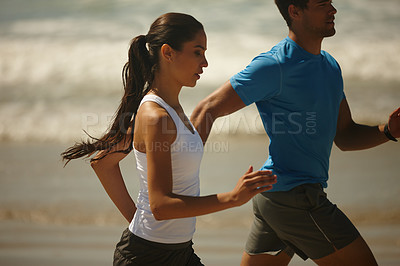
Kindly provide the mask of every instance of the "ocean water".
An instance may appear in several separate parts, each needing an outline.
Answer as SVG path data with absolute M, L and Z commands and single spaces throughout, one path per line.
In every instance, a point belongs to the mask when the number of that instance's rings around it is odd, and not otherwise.
M 197 102 L 210 93 L 231 76 L 246 66 L 255 55 L 269 49 L 287 35 L 287 28 L 272 0 L 222 0 L 218 1 L 160 0 L 143 1 L 133 0 L 72 0 L 68 1 L 40 0 L 0 0 L 0 141 L 69 142 L 84 137 L 82 129 L 98 137 L 107 127 L 118 105 L 122 92 L 121 69 L 127 58 L 127 51 L 130 39 L 137 35 L 146 33 L 153 20 L 161 14 L 172 11 L 190 13 L 204 24 L 208 37 L 208 49 L 207 54 L 209 65 L 196 87 L 182 91 L 182 104 L 189 115 Z M 339 11 L 336 17 L 337 35 L 323 42 L 323 48 L 331 53 L 340 63 L 345 77 L 346 91 L 354 117 L 360 121 L 370 123 L 383 122 L 400 101 L 400 52 L 400 0 L 381 1 L 371 0 L 338 0 L 333 3 Z M 263 132 L 255 108 L 251 107 L 217 124 L 214 131 L 221 134 L 234 134 L 243 133 L 258 134 Z

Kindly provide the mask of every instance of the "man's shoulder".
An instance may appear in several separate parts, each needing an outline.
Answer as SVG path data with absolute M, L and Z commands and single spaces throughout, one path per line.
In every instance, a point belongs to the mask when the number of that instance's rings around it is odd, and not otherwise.
M 321 50 L 321 55 L 328 59 L 329 60 L 336 62 L 336 60 L 331 54 L 324 50 Z
M 286 38 L 281 41 L 272 47 L 270 50 L 266 51 L 260 53 L 252 59 L 251 64 L 266 67 L 275 66 L 281 64 L 282 62 L 281 58 L 287 54 L 287 42 Z
M 279 68 L 279 61 L 273 52 L 269 51 L 265 52 L 263 52 L 259 54 L 252 59 L 250 64 L 246 67 L 249 69 L 252 69 L 252 71 L 264 71 L 269 70 L 272 68 Z
M 288 37 L 286 37 L 286 38 L 282 40 L 268 51 L 267 53 L 274 58 L 281 65 L 286 65 L 290 66 L 292 64 L 297 64 L 298 61 L 304 59 L 304 54 L 297 44 L 292 40 Z
M 335 68 L 339 68 L 340 69 L 339 63 L 336 60 L 332 55 L 327 52 L 323 50 L 321 50 L 321 54 L 331 66 Z
M 287 39 L 289 38 L 285 38 L 275 45 L 267 52 L 265 53 L 268 54 L 270 56 L 274 56 L 282 54 L 286 54 L 288 49 L 288 46 L 290 46 L 290 44 Z

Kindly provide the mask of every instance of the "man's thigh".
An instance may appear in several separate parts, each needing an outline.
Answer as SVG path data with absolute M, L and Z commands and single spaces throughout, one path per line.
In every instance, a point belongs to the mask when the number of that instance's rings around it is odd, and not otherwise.
M 367 266 L 376 266 L 377 263 L 371 251 L 366 243 L 361 236 L 354 241 L 354 242 L 343 248 L 323 258 L 314 260 L 317 265 L 326 266 L 360 265 Z M 262 254 L 254 255 L 250 255 L 245 252 L 244 251 L 241 262 L 241 266 L 253 266 L 264 265 L 285 266 L 289 264 L 292 258 L 292 257 L 287 254 L 283 252 L 277 255 Z
M 301 257 L 305 260 L 309 258 L 316 260 L 330 255 L 352 243 L 359 235 L 358 231 L 343 213 L 333 204 L 327 198 L 319 184 L 307 184 L 299 186 L 292 190 L 287 192 L 268 192 L 256 197 L 254 201 L 256 220 L 258 215 L 265 227 L 276 235 L 280 242 L 275 239 L 275 243 L 282 243 L 280 248 L 289 247 Z M 265 253 L 271 254 L 271 236 L 268 241 L 259 241 L 261 247 L 258 247 L 257 254 Z M 251 234 L 254 235 L 254 229 Z
M 293 257 L 284 252 L 278 253 L 280 254 L 274 255 L 264 254 L 250 255 L 246 252 L 244 252 L 242 256 L 241 264 L 239 265 L 244 266 L 254 266 L 269 265 L 280 266 L 284 266 L 288 265 L 292 258 Z
M 340 266 L 345 265 L 355 265 L 372 266 L 376 266 L 377 263 L 370 249 L 367 244 L 360 235 L 355 241 L 343 248 L 323 258 L 314 260 L 317 265 L 327 266 L 334 265 Z
M 253 205 L 254 219 L 246 242 L 245 249 L 245 253 L 249 255 L 252 258 L 256 258 L 256 255 L 270 255 L 268 256 L 261 256 L 263 257 L 276 256 L 284 252 L 290 257 L 292 257 L 294 253 L 286 243 L 282 241 L 271 226 L 266 222 L 259 208 L 263 208 L 263 199 L 257 199 L 257 196 L 253 198 Z

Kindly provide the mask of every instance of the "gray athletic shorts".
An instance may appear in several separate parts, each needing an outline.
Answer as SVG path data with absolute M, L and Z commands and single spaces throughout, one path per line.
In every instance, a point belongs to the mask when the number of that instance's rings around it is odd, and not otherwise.
M 305 260 L 309 258 L 314 259 L 318 259 L 326 256 L 346 246 L 355 240 L 360 234 L 343 212 L 339 210 L 337 206 L 331 203 L 328 199 L 320 184 L 304 184 L 286 192 L 266 192 L 256 195 L 253 199 L 253 209 L 255 217 L 246 245 L 245 251 L 250 255 L 263 254 L 276 255 L 283 251 L 291 256 L 295 253 Z
M 192 249 L 193 242 L 191 241 L 185 243 L 173 244 L 166 244 L 158 243 L 146 240 L 135 235 L 127 228 L 123 233 L 121 239 L 117 245 L 114 254 L 114 258 L 113 265 L 116 266 L 140 265 L 153 266 L 204 266 L 201 262 L 199 257 L 195 254 L 193 248 Z

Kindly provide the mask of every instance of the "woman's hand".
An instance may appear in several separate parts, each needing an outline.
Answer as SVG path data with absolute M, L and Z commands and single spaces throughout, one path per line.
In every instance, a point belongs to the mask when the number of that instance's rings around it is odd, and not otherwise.
M 236 206 L 240 206 L 244 204 L 257 194 L 268 190 L 272 189 L 272 185 L 276 183 L 277 177 L 276 175 L 273 175 L 272 171 L 265 170 L 263 171 L 259 171 L 253 172 L 253 168 L 254 167 L 250 166 L 246 173 L 240 178 L 236 186 L 230 193 L 232 203 Z

